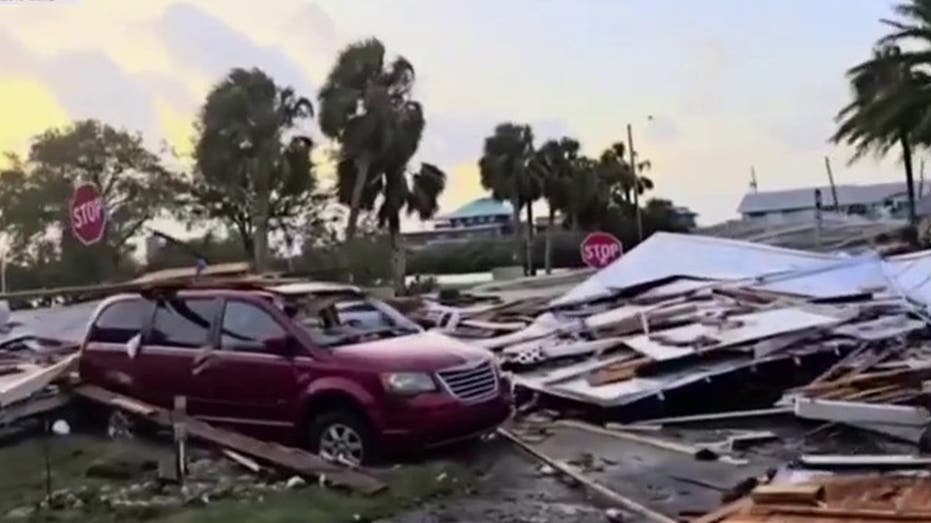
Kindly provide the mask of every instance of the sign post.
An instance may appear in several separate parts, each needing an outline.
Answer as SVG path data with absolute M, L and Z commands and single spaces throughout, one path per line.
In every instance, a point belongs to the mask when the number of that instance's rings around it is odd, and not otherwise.
M 588 235 L 580 246 L 581 256 L 586 265 L 592 268 L 601 269 L 622 256 L 623 251 L 621 242 L 611 234 L 603 232 L 595 232 Z
M 82 183 L 75 187 L 69 206 L 69 211 L 72 233 L 84 246 L 90 246 L 100 241 L 103 237 L 105 232 L 107 217 L 104 203 L 97 186 L 91 183 Z

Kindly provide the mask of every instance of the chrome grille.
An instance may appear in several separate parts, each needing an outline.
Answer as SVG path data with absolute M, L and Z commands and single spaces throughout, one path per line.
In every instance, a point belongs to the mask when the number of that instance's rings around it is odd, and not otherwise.
M 473 363 L 444 370 L 438 372 L 439 377 L 450 393 L 462 401 L 472 403 L 490 399 L 498 394 L 498 378 L 495 368 L 490 360 L 485 360 L 478 364 Z

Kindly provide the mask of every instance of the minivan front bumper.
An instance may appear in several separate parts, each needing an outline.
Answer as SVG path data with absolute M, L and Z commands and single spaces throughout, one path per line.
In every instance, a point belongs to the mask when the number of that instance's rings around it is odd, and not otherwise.
M 510 417 L 513 405 L 509 391 L 502 390 L 497 396 L 484 402 L 468 404 L 444 394 L 434 394 L 415 397 L 395 403 L 385 411 L 385 415 L 380 427 L 376 426 L 376 435 L 383 450 L 400 452 L 427 447 L 435 447 L 453 443 L 483 434 L 495 429 Z

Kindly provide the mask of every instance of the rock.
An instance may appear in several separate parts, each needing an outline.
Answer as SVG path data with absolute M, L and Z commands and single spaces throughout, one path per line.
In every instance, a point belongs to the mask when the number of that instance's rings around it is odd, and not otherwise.
M 285 482 L 285 487 L 289 489 L 293 489 L 300 488 L 307 485 L 306 481 L 302 478 L 298 476 L 293 476 Z
M 607 520 L 611 523 L 624 523 L 624 516 L 622 512 L 618 509 L 614 508 L 608 508 L 604 513 Z
M 543 465 L 538 468 L 538 473 L 545 476 L 551 476 L 556 474 L 556 470 L 552 467 L 549 465 Z
M 30 506 L 25 506 L 21 507 L 15 508 L 10 511 L 6 513 L 5 518 L 10 519 L 27 519 L 35 512 L 35 508 Z

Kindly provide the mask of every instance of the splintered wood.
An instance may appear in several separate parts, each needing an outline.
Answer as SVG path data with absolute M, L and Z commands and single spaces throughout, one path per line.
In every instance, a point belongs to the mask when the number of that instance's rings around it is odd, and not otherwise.
M 885 476 L 859 476 L 838 478 L 834 477 L 810 483 L 795 485 L 771 485 L 759 487 L 748 497 L 715 514 L 694 520 L 704 523 L 823 523 L 888 522 L 909 521 L 926 523 L 931 521 L 931 479 L 923 477 Z

